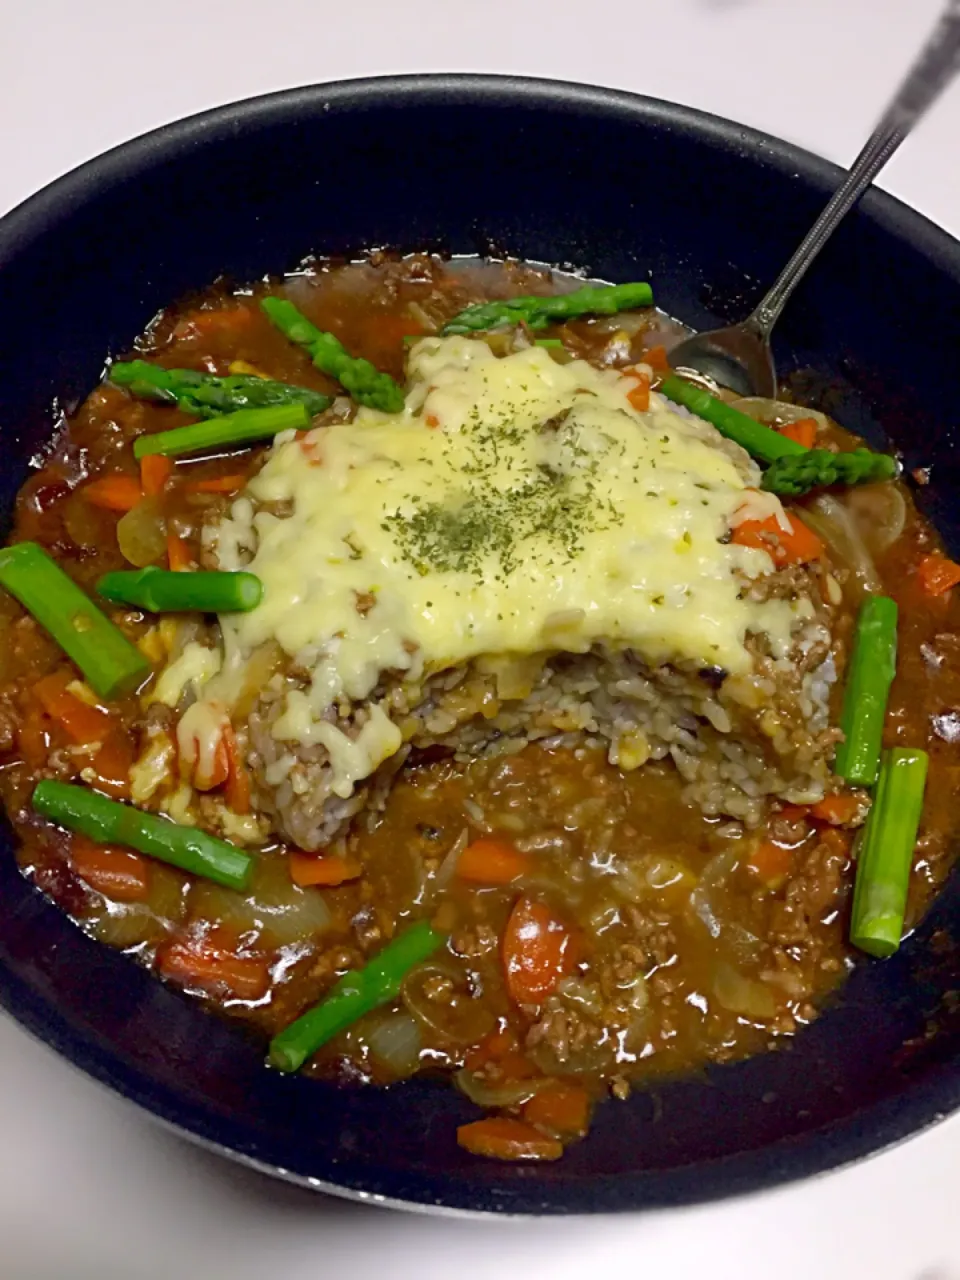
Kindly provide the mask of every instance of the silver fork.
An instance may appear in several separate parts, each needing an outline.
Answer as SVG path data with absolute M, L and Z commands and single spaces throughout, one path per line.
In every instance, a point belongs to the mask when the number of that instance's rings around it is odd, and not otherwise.
M 743 395 L 775 397 L 777 381 L 770 341 L 771 332 L 791 294 L 841 220 L 853 206 L 930 105 L 951 81 L 960 65 L 960 0 L 950 0 L 934 31 L 849 172 L 766 295 L 747 319 L 736 325 L 693 335 L 670 350 L 669 360 L 674 369 L 702 374 Z

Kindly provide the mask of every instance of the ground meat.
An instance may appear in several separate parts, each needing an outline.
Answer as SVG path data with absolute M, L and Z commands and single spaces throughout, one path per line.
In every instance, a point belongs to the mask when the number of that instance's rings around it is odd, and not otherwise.
M 836 832 L 828 831 L 804 855 L 799 869 L 787 884 L 783 901 L 776 904 L 771 912 L 771 933 L 774 941 L 790 946 L 819 946 L 822 921 L 829 912 L 838 908 L 842 892 L 846 891 L 845 875 L 851 864 L 846 840 Z

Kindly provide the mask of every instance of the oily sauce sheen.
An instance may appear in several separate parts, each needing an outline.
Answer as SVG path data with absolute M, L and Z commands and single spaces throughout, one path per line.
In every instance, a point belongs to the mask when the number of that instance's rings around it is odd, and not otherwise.
M 185 982 L 194 995 L 273 1034 L 379 949 L 410 919 L 430 914 L 450 933 L 450 947 L 412 973 L 395 1005 L 367 1016 L 320 1052 L 305 1070 L 342 1081 L 389 1082 L 416 1069 L 454 1068 L 470 1097 L 513 1114 L 542 1077 L 576 1080 L 594 1096 L 772 1047 L 807 1023 L 853 963 L 845 940 L 852 883 L 852 832 L 812 821 L 803 810 L 772 804 L 766 837 L 785 851 L 780 874 L 764 877 L 749 862 L 756 835 L 686 803 L 673 765 L 659 762 L 625 773 L 608 763 L 600 744 L 540 745 L 459 764 L 441 749 L 413 752 L 379 810 L 366 815 L 347 838 L 347 854 L 362 866 L 362 877 L 318 892 L 291 885 L 286 848 L 268 848 L 245 898 L 151 862 L 147 899 L 124 903 L 123 889 L 95 888 L 77 872 L 70 836 L 39 821 L 28 805 L 33 787 L 41 777 L 77 778 L 77 750 L 35 702 L 32 686 L 64 663 L 57 645 L 5 594 L 0 599 L 0 794 L 19 836 L 18 857 L 25 873 L 88 932 L 177 982 L 176 948 L 201 934 L 252 963 L 202 985 Z M 960 623 L 955 591 L 931 598 L 917 584 L 916 563 L 940 545 L 903 488 L 907 511 L 903 532 L 875 561 L 885 590 L 900 607 L 899 660 L 886 726 L 886 743 L 928 749 L 931 767 L 910 895 L 909 922 L 915 922 L 945 877 L 952 855 L 960 774 Z M 516 264 L 443 263 L 423 255 L 398 261 L 381 256 L 361 264 L 315 263 L 270 290 L 287 295 L 315 324 L 336 334 L 349 351 L 402 378 L 405 339 L 472 302 L 569 286 L 542 271 Z M 119 470 L 137 474 L 130 446 L 135 434 L 187 424 L 187 416 L 104 385 L 95 390 L 62 428 L 18 497 L 14 538 L 37 540 L 88 590 L 105 571 L 126 567 L 116 539 L 117 515 L 83 501 L 80 484 Z M 261 315 L 255 295 L 214 290 L 158 317 L 138 344 L 137 354 L 165 365 L 224 373 L 238 361 L 273 378 L 336 394 L 337 389 Z M 513 999 L 502 947 L 522 888 L 512 883 L 489 888 L 446 873 L 451 851 L 487 835 L 508 842 L 523 859 L 522 892 L 563 928 L 561 991 L 536 1007 Z M 652 309 L 639 317 L 575 321 L 551 330 L 576 356 L 617 367 L 679 337 L 680 327 Z M 224 495 L 175 489 L 166 515 L 202 564 L 202 529 L 227 509 Z M 178 466 L 195 481 L 255 472 L 264 452 L 255 449 Z M 131 699 L 119 705 L 133 760 L 153 717 Z M 148 620 L 131 615 L 132 631 L 145 633 Z

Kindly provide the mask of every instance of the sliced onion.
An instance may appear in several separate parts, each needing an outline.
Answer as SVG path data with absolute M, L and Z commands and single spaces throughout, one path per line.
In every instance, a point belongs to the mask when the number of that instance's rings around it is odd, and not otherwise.
M 721 962 L 717 966 L 713 976 L 713 992 L 718 1002 L 728 1011 L 757 1021 L 768 1021 L 776 1016 L 778 1004 L 773 992 L 764 983 L 745 977 L 730 965 Z
M 435 871 L 427 876 L 424 891 L 419 898 L 422 903 L 429 903 L 439 894 L 447 889 L 455 873 L 458 862 L 469 841 L 469 830 L 465 827 L 460 833 L 449 851 Z
M 366 1040 L 374 1056 L 400 1078 L 412 1075 L 417 1069 L 423 1044 L 420 1028 L 413 1017 L 406 1013 L 389 1014 L 366 1033 Z
M 257 700 L 272 677 L 281 667 L 283 660 L 283 653 L 278 643 L 274 640 L 269 640 L 253 651 L 245 665 L 231 708 L 234 719 L 241 720 L 247 718 Z
M 811 501 L 804 510 L 804 520 L 823 538 L 839 561 L 851 571 L 847 587 L 855 602 L 861 601 L 865 594 L 882 592 L 882 583 L 872 557 L 850 514 L 841 502 L 831 494 L 821 494 Z
M 691 892 L 689 901 L 694 913 L 704 925 L 716 943 L 720 953 L 730 955 L 739 962 L 747 962 L 756 958 L 760 948 L 760 939 L 734 917 L 731 903 L 727 897 L 727 880 L 736 867 L 740 856 L 737 848 L 730 848 L 718 854 L 706 865 L 696 888 Z
M 64 526 L 68 535 L 77 546 L 85 548 L 95 548 L 109 545 L 116 518 L 109 512 L 90 503 L 84 496 L 82 490 L 76 490 L 65 501 L 62 507 Z
M 166 552 L 166 527 L 159 499 L 155 497 L 146 497 L 121 518 L 117 525 L 117 538 L 120 550 L 126 560 L 137 567 L 146 567 L 162 559 Z
M 465 1068 L 455 1074 L 454 1079 L 457 1086 L 467 1097 L 477 1105 L 484 1108 L 506 1108 L 520 1105 L 527 1101 L 551 1081 L 545 1077 L 535 1077 L 530 1079 L 493 1082 Z
M 481 1041 L 495 1026 L 495 1017 L 480 999 L 474 997 L 466 988 L 465 976 L 452 962 L 432 961 L 418 966 L 407 975 L 401 988 L 401 997 L 406 1008 L 433 1037 L 444 1045 L 454 1047 L 469 1047 Z M 449 1004 L 429 999 L 425 989 L 427 981 L 439 977 L 448 978 L 452 984 L 454 998 Z
M 191 889 L 190 904 L 192 914 L 214 922 L 226 923 L 242 933 L 250 931 L 265 935 L 267 941 L 279 945 L 308 940 L 330 928 L 331 913 L 321 891 L 314 888 L 300 888 L 291 881 L 286 859 L 265 856 L 258 859 L 249 892 L 243 894 L 209 883 L 198 883 Z
M 167 936 L 167 926 L 144 904 L 132 904 L 109 909 L 86 926 L 99 942 L 120 949 L 126 949 L 146 943 L 157 943 Z
M 830 426 L 830 421 L 824 414 L 806 407 L 773 399 L 758 397 L 743 397 L 733 401 L 732 406 L 751 417 L 768 425 L 780 425 L 813 418 L 821 431 Z
M 880 555 L 899 539 L 905 527 L 907 511 L 906 501 L 898 484 L 887 481 L 852 488 L 845 496 L 845 505 L 869 550 L 875 555 Z
M 690 904 L 694 912 L 714 939 L 719 938 L 722 926 L 714 907 L 713 897 L 736 865 L 739 856 L 737 849 L 731 848 L 716 855 L 706 864 L 697 886 L 690 894 Z

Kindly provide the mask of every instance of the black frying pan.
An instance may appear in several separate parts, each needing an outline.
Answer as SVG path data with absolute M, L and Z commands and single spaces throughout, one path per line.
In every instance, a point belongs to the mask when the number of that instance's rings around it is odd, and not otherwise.
M 295 265 L 307 252 L 342 253 L 378 246 L 503 254 L 579 267 L 608 280 L 653 277 L 658 305 L 699 329 L 744 316 L 807 229 L 839 178 L 836 168 L 784 143 L 698 112 L 621 93 L 532 80 L 441 75 L 360 81 L 299 90 L 230 106 L 157 131 L 76 170 L 0 221 L 0 510 L 7 512 L 33 453 L 50 434 L 52 403 L 74 404 L 98 381 L 105 352 L 123 349 L 158 309 L 222 273 L 241 281 Z M 271 1172 L 331 1191 L 371 1193 L 391 1201 L 502 1213 L 606 1211 L 704 1200 L 807 1175 L 860 1158 L 931 1124 L 960 1104 L 960 965 L 949 934 L 960 904 L 955 876 L 922 927 L 892 960 L 863 963 L 827 1012 L 786 1049 L 601 1106 L 589 1137 L 553 1166 L 516 1167 L 477 1160 L 457 1148 L 453 1130 L 476 1111 L 448 1085 L 419 1080 L 386 1090 L 342 1090 L 264 1069 L 261 1045 L 85 936 L 19 876 L 6 832 L 0 835 L 0 1001 L 18 1021 L 80 1067 L 188 1135 Z M 933 466 L 920 502 L 958 549 L 957 340 L 960 329 L 960 245 L 892 198 L 872 193 L 825 250 L 777 328 L 780 370 L 801 369 L 845 427 L 904 450 L 908 467 Z

